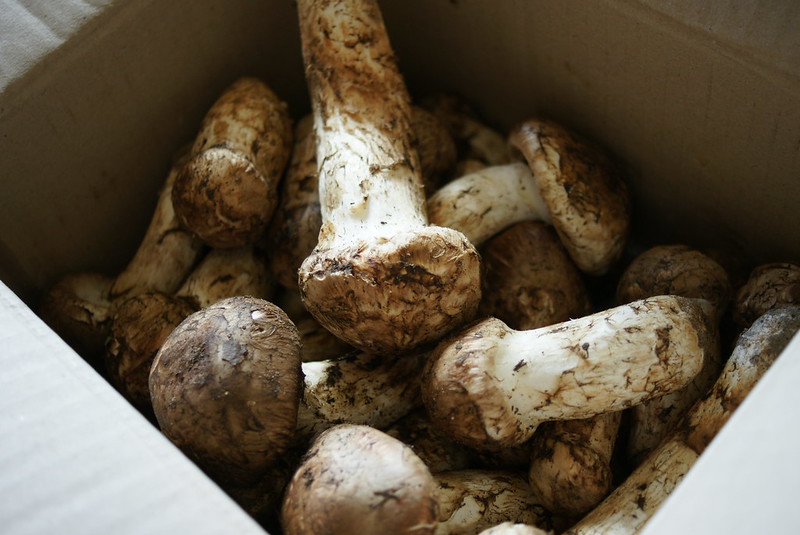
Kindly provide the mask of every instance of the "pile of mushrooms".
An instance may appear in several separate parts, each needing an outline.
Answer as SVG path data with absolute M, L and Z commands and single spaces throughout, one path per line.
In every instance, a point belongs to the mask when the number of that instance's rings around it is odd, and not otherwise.
M 749 280 L 740 286 L 710 254 L 686 245 L 656 245 L 635 256 L 629 243 L 630 201 L 623 169 L 603 147 L 552 119 L 525 118 L 504 134 L 486 125 L 472 108 L 453 95 L 430 95 L 412 103 L 375 0 L 296 1 L 312 113 L 296 119 L 264 81 L 244 76 L 227 88 L 209 110 L 194 141 L 175 160 L 142 243 L 126 269 L 115 277 L 94 273 L 67 274 L 53 286 L 41 309 L 42 318 L 89 360 L 178 447 L 270 531 L 291 534 L 635 533 L 643 526 L 800 327 L 800 266 L 783 262 L 755 267 Z

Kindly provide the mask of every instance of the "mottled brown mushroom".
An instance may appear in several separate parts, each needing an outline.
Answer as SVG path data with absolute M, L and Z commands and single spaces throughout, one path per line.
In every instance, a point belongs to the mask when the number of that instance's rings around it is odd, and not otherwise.
M 618 169 L 602 149 L 554 122 L 531 119 L 514 128 L 510 135 L 510 142 L 521 151 L 528 162 L 489 167 L 451 181 L 428 198 L 428 215 L 432 223 L 461 230 L 473 243 L 479 245 L 491 236 L 518 221 L 537 220 L 552 224 L 576 265 L 584 272 L 594 275 L 604 275 L 618 259 L 627 241 L 629 213 L 627 188 Z
M 304 362 L 302 367 L 304 378 L 303 398 L 298 411 L 297 438 L 304 440 L 312 438 L 327 428 L 343 423 L 367 425 L 379 429 L 387 427 L 421 405 L 419 378 L 427 353 L 406 355 L 401 358 L 388 358 L 357 352 L 339 358 L 313 362 Z
M 652 296 L 669 294 L 704 299 L 711 303 L 719 320 L 728 306 L 732 291 L 726 270 L 713 259 L 700 251 L 684 245 L 663 245 L 650 248 L 633 259 L 621 276 L 617 288 L 617 302 L 621 304 Z M 683 389 L 648 401 L 631 409 L 627 452 L 631 465 L 635 466 L 669 434 L 671 430 L 696 401 L 702 396 L 716 379 L 723 364 L 719 340 L 714 351 L 709 351 L 702 371 Z
M 131 403 L 146 414 L 150 414 L 150 395 L 148 387 L 148 378 L 153 359 L 169 334 L 190 314 L 223 299 L 241 295 L 268 298 L 273 286 L 264 260 L 255 254 L 251 247 L 239 249 L 218 249 L 210 251 L 174 295 L 152 292 L 141 293 L 120 302 L 111 314 L 109 332 L 104 360 L 109 379 Z
M 246 246 L 259 240 L 265 231 L 278 202 L 278 184 L 290 155 L 292 136 L 291 124 L 286 104 L 265 84 L 257 78 L 244 77 L 237 80 L 223 92 L 206 114 L 191 151 L 191 156 L 176 178 L 173 193 L 174 208 L 179 220 L 212 247 L 225 248 Z
M 734 300 L 734 319 L 739 326 L 745 328 L 770 309 L 793 304 L 800 304 L 800 265 L 785 262 L 764 264 L 753 269 L 747 281 L 738 291 Z
M 422 381 L 423 399 L 432 419 L 459 441 L 480 449 L 497 449 L 527 441 L 541 422 L 550 420 L 587 418 L 599 414 L 623 409 L 683 387 L 699 372 L 709 347 L 712 312 L 704 307 L 705 301 L 671 296 L 659 296 L 547 327 L 525 331 L 514 331 L 495 317 L 481 321 L 440 343 L 427 362 Z
M 380 431 L 369 427 L 345 424 L 334 427 L 324 432 L 315 440 L 288 486 L 281 511 L 281 524 L 285 535 L 342 535 L 356 533 L 361 535 L 410 534 L 434 534 L 437 518 L 436 483 L 425 465 L 408 446 Z
M 481 315 L 497 317 L 515 330 L 526 330 L 541 327 L 583 316 L 591 313 L 591 304 L 581 274 L 567 254 L 552 227 L 540 222 L 524 221 L 513 225 L 492 238 L 481 248 L 484 269 L 482 299 L 479 310 Z
M 189 316 L 169 335 L 156 356 L 150 374 L 149 385 L 154 412 L 163 433 L 220 484 L 239 488 L 258 482 L 287 448 L 294 433 L 302 386 L 299 336 L 289 318 L 277 307 L 267 301 L 250 297 L 232 297 L 218 302 Z
M 688 472 L 705 449 L 767 370 L 800 329 L 800 307 L 795 306 L 770 310 L 741 335 L 719 378 L 705 396 L 695 404 L 667 439 L 663 442 L 598 506 L 577 524 L 567 531 L 567 535 L 604 535 L 610 533 L 625 535 L 638 533 Z
M 395 60 L 377 3 L 373 1 L 314 2 L 301 0 L 298 7 L 305 70 L 314 113 L 323 224 L 316 249 L 302 264 L 299 275 L 301 294 L 308 309 L 323 326 L 358 349 L 369 353 L 398 354 L 436 340 L 474 316 L 480 297 L 480 266 L 478 253 L 463 235 L 453 230 L 428 225 L 419 162 L 411 142 L 409 96 Z

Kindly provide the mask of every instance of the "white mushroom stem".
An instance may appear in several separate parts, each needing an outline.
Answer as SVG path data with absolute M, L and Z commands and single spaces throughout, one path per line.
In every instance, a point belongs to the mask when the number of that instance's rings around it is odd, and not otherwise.
M 327 428 L 343 423 L 368 425 L 379 429 L 387 427 L 421 405 L 419 379 L 421 368 L 427 353 L 404 356 L 396 359 L 389 359 L 363 353 L 355 353 L 346 357 L 315 362 L 304 362 L 302 366 L 304 377 L 303 398 L 298 411 L 297 435 L 303 439 L 312 438 Z
M 474 316 L 480 296 L 479 255 L 463 235 L 451 229 L 428 226 L 419 160 L 412 146 L 410 106 L 406 87 L 395 60 L 376 0 L 297 1 L 304 61 L 315 122 L 322 224 L 317 247 L 299 269 L 300 289 L 308 309 L 327 329 L 357 348 L 370 353 L 400 354 L 436 339 Z
M 552 515 L 544 508 L 539 498 L 532 490 L 524 476 L 517 473 L 486 470 L 459 470 L 435 474 L 434 477 L 438 484 L 437 499 L 439 506 L 439 520 L 435 535 L 449 535 L 475 533 L 504 521 L 510 521 L 534 525 L 548 529 L 552 527 Z
M 179 169 L 186 161 L 186 156 L 178 158 L 161 190 L 155 211 L 142 241 L 132 259 L 126 267 L 116 278 L 110 290 L 111 300 L 120 300 L 143 292 L 154 291 L 170 294 L 176 291 L 199 258 L 203 249 L 203 243 L 197 236 L 182 227 L 174 211 L 172 200 L 172 191 L 175 179 Z
M 711 312 L 706 301 L 669 296 L 658 296 L 552 326 L 526 331 L 514 331 L 497 319 L 487 319 L 444 341 L 435 349 L 427 364 L 423 380 L 423 398 L 433 420 L 446 429 L 458 440 L 473 447 L 494 449 L 521 443 L 529 439 L 540 423 L 551 420 L 587 418 L 599 414 L 623 409 L 683 387 L 700 371 L 709 345 Z
M 528 220 L 551 222 L 549 212 L 536 184 L 534 177 L 528 165 L 524 163 L 513 163 L 488 167 L 460 177 L 442 187 L 429 197 L 427 203 L 429 220 L 433 224 L 459 230 L 475 245 L 479 245 L 497 233 L 515 223 Z
M 705 396 L 693 406 L 671 436 L 652 452 L 639 467 L 596 508 L 568 531 L 568 535 L 625 535 L 638 533 L 648 520 L 685 476 L 708 445 L 800 328 L 800 307 L 788 307 L 771 311 L 761 317 L 741 335 L 718 380 Z

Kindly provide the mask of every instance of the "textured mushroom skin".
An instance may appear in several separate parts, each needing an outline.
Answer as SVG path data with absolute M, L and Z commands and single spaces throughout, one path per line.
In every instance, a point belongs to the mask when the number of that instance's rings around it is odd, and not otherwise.
M 409 447 L 382 432 L 366 426 L 352 425 L 340 425 L 325 431 L 315 440 L 287 488 L 281 514 L 283 531 L 287 535 L 346 535 L 357 533 L 364 535 L 405 534 L 433 534 L 437 519 L 436 484 L 428 469 Z
M 423 398 L 433 420 L 450 431 L 457 440 L 480 449 L 494 449 L 523 442 L 529 438 L 540 423 L 549 420 L 586 418 L 606 412 L 620 410 L 683 387 L 699 372 L 711 343 L 709 313 L 702 305 L 703 301 L 670 296 L 658 296 L 548 327 L 526 331 L 513 331 L 498 319 L 489 318 L 440 343 L 427 363 L 423 375 Z
M 640 464 L 628 478 L 621 484 L 599 505 L 577 524 L 567 531 L 565 535 L 624 535 L 638 533 L 688 472 L 705 449 L 800 328 L 800 307 L 795 306 L 773 310 L 766 313 L 741 335 L 718 380 L 702 399 L 695 404 L 673 433 Z
M 241 247 L 256 242 L 264 233 L 278 201 L 278 184 L 291 151 L 292 129 L 286 106 L 269 87 L 256 78 L 246 77 L 238 80 L 227 88 L 206 114 L 192 149 L 192 156 L 176 177 L 173 192 L 174 209 L 183 225 L 193 231 L 212 247 Z
M 545 326 L 590 314 L 591 305 L 582 277 L 562 246 L 551 226 L 539 222 L 525 221 L 508 228 L 487 242 L 481 250 L 484 271 L 482 299 L 479 311 L 481 316 L 496 317 L 515 329 L 526 330 Z
M 532 169 L 543 198 L 552 199 L 549 203 L 551 218 L 562 241 L 581 270 L 592 275 L 604 275 L 622 254 L 629 233 L 629 197 L 626 185 L 617 167 L 600 148 L 552 121 L 531 119 L 512 129 L 509 141 L 522 152 Z
M 149 415 L 151 410 L 150 392 L 148 384 L 151 365 L 161 346 L 169 335 L 184 319 L 195 311 L 191 305 L 183 300 L 155 292 L 147 292 L 126 299 L 117 306 L 112 317 L 109 341 L 105 357 L 106 367 L 109 379 L 134 406 Z
M 475 314 L 480 296 L 480 266 L 477 250 L 457 231 L 427 226 L 418 158 L 411 145 L 409 98 L 388 40 L 379 8 L 375 2 L 350 0 L 346 1 L 297 2 L 307 79 L 314 111 L 323 223 L 317 248 L 304 262 L 299 271 L 300 291 L 309 311 L 328 330 L 364 352 L 397 354 L 437 339 Z
M 276 305 L 251 297 L 235 297 L 221 301 L 186 318 L 169 336 L 158 353 L 151 369 L 149 384 L 154 411 L 163 433 L 218 481 L 236 486 L 257 482 L 287 446 L 294 432 L 302 385 L 299 335 L 289 319 Z
M 617 286 L 617 302 L 624 303 L 656 295 L 666 294 L 705 299 L 711 303 L 719 319 L 731 300 L 732 289 L 726 270 L 712 258 L 686 245 L 663 245 L 651 248 L 635 258 L 622 275 Z M 718 339 L 714 351 L 709 351 L 703 369 L 685 388 L 658 398 L 652 399 L 631 409 L 628 457 L 634 467 L 670 433 L 672 428 L 715 381 L 723 365 Z
M 756 319 L 770 309 L 793 304 L 800 304 L 800 265 L 789 263 L 772 263 L 759 266 L 752 271 L 748 280 L 739 290 L 735 298 L 734 319 L 740 326 L 747 327 Z
M 531 488 L 523 475 L 512 472 L 485 470 L 460 470 L 440 473 L 436 475 L 438 486 L 437 498 L 439 503 L 439 523 L 436 530 L 436 535 L 473 534 L 504 521 L 511 521 L 535 525 L 547 529 L 552 527 L 553 519 L 551 513 L 542 505 L 538 496 Z

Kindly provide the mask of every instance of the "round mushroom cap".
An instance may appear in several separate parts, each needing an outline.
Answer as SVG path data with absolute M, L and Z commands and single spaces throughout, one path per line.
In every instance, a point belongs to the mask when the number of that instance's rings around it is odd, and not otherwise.
M 512 129 L 509 139 L 512 144 L 521 151 L 530 166 L 541 195 L 548 208 L 554 226 L 570 255 L 581 270 L 592 275 L 604 275 L 622 254 L 629 231 L 629 200 L 627 187 L 617 167 L 602 149 L 552 121 L 531 118 Z
M 450 132 L 440 119 L 430 112 L 418 106 L 411 106 L 411 129 L 413 136 L 412 143 L 418 154 L 422 178 L 425 190 L 429 192 L 435 191 L 442 179 L 455 165 L 457 157 L 457 151 L 455 142 Z
M 481 531 L 479 535 L 549 535 L 553 532 L 544 530 L 532 525 L 509 522 L 505 522 Z
M 706 299 L 713 305 L 719 316 L 723 313 L 731 298 L 732 290 L 726 270 L 717 262 L 709 256 L 687 245 L 664 245 L 653 247 L 636 257 L 626 269 L 618 282 L 617 291 L 617 302 L 622 304 L 658 295 L 677 295 L 685 297 Z
M 739 290 L 735 298 L 735 307 L 733 313 L 735 322 L 743 327 L 748 327 L 760 316 L 772 309 L 788 305 L 800 304 L 800 265 L 784 262 L 782 263 L 769 263 L 757 267 L 752 271 L 748 280 Z
M 219 483 L 236 487 L 256 483 L 287 448 L 294 433 L 302 389 L 302 377 L 299 334 L 293 324 L 280 308 L 262 299 L 246 296 L 225 299 L 189 316 L 170 334 L 157 354 L 151 370 L 149 384 L 154 412 L 163 433 Z
M 175 180 L 172 196 L 175 213 L 182 225 L 196 234 L 209 246 L 219 248 L 243 247 L 259 240 L 265 232 L 278 201 L 277 191 L 272 181 L 263 175 L 253 163 L 244 155 L 224 147 L 213 147 L 196 154 L 180 171 Z
M 349 344 L 367 353 L 397 355 L 442 338 L 448 332 L 473 319 L 480 300 L 480 258 L 474 247 L 461 233 L 448 228 L 429 226 L 398 232 L 374 242 L 356 241 L 344 247 L 318 250 L 305 260 L 299 271 L 299 284 L 302 297 L 310 313 L 329 331 Z
M 368 426 L 344 424 L 334 427 L 320 434 L 313 443 L 287 488 L 281 513 L 281 522 L 285 535 L 348 535 L 355 532 L 361 535 L 408 534 L 432 534 L 435 530 L 437 519 L 436 483 L 428 468 L 410 448 L 395 438 Z
M 591 310 L 591 305 L 582 276 L 562 245 L 552 227 L 542 222 L 526 221 L 511 226 L 488 241 L 481 250 L 484 269 L 482 299 L 480 307 L 480 315 L 498 317 L 513 329 L 520 330 L 534 329 L 589 314 Z

